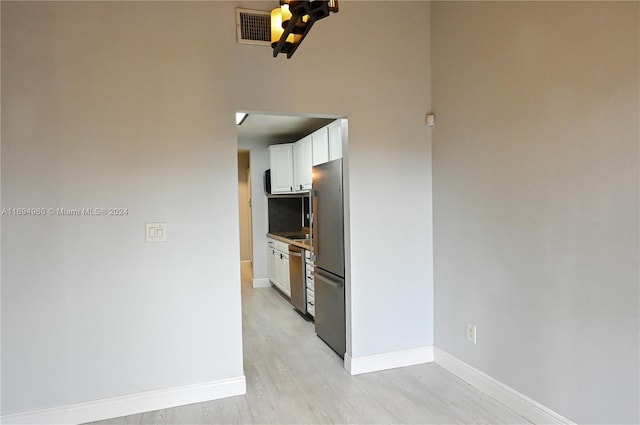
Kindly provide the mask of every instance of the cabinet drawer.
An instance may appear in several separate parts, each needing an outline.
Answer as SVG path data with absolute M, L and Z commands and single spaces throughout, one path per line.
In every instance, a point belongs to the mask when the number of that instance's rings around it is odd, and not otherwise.
M 289 246 L 287 243 L 279 241 L 276 241 L 275 248 L 284 253 L 288 253 Z
M 307 290 L 307 303 L 310 304 L 315 305 L 315 293 L 312 291 Z
M 311 266 L 306 265 L 308 266 L 304 269 L 306 269 L 306 273 L 305 273 L 307 278 L 313 279 L 313 276 L 314 268 Z
M 314 286 L 314 280 L 312 279 L 307 279 L 306 282 L 306 288 L 309 290 L 314 291 L 315 287 Z
M 315 306 L 313 305 L 307 305 L 307 312 L 310 316 L 315 317 Z
M 288 253 L 288 249 L 289 245 L 287 243 L 277 240 L 271 238 L 267 238 L 268 247 L 273 248 L 283 253 Z

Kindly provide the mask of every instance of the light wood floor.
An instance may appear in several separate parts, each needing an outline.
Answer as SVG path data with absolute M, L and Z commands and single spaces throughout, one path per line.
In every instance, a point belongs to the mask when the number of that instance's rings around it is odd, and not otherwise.
M 384 423 L 407 424 L 520 424 L 529 422 L 433 363 L 355 376 L 350 376 L 342 366 L 342 360 L 315 335 L 313 322 L 307 322 L 293 309 L 290 303 L 273 288 L 251 288 L 250 276 L 243 275 L 242 285 L 244 368 L 247 384 L 246 395 L 123 417 L 94 423 L 99 425 L 116 424 L 364 424 Z

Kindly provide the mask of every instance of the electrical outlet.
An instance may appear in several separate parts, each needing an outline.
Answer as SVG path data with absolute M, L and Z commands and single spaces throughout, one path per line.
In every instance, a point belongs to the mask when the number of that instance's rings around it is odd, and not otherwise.
M 474 344 L 476 344 L 476 325 L 469 323 L 467 323 L 466 334 L 466 339 L 470 342 Z
M 428 114 L 426 117 L 426 123 L 428 127 L 435 127 L 435 114 Z

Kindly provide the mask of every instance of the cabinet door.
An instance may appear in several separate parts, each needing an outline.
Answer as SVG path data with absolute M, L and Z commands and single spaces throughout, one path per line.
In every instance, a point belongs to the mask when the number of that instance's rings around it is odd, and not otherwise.
M 328 125 L 328 134 L 329 156 L 329 161 L 337 159 L 342 158 L 342 142 L 341 121 L 343 121 L 339 119 Z
M 306 136 L 306 137 L 294 143 L 293 147 L 294 165 L 294 191 L 302 191 L 311 189 L 312 183 L 312 147 L 311 136 Z
M 279 255 L 272 247 L 268 247 L 267 251 L 268 261 L 268 268 L 269 280 L 274 284 L 276 284 L 277 280 L 278 265 Z
M 277 261 L 277 278 L 275 284 L 281 291 L 285 292 L 284 284 L 284 280 L 286 275 L 288 276 L 289 270 L 285 269 L 284 258 L 282 253 L 276 251 Z
M 329 161 L 329 148 L 328 131 L 327 127 L 324 127 L 311 134 L 312 140 L 312 162 L 313 166 L 324 163 Z
M 271 187 L 272 193 L 289 193 L 293 191 L 293 157 L 292 148 L 293 144 L 283 144 L 279 145 L 273 145 L 269 146 L 270 163 L 271 171 Z
M 288 254 L 283 254 L 283 258 L 282 260 L 284 272 L 283 280 L 282 281 L 283 289 L 282 289 L 284 293 L 288 295 L 289 297 L 291 296 L 290 285 L 290 276 L 289 269 L 290 263 Z

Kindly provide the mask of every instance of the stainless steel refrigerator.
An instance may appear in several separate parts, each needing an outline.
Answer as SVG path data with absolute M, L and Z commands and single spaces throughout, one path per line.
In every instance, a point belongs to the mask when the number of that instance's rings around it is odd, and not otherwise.
M 342 158 L 313 167 L 313 183 L 312 230 L 313 252 L 315 257 L 314 274 L 315 298 L 315 327 L 317 335 L 324 341 L 339 355 L 343 357 L 346 351 L 345 322 L 345 281 L 343 196 Z

